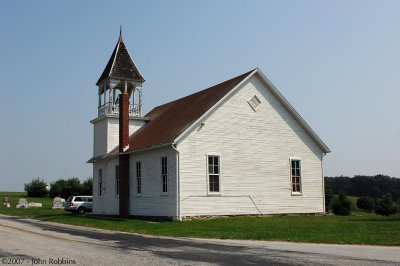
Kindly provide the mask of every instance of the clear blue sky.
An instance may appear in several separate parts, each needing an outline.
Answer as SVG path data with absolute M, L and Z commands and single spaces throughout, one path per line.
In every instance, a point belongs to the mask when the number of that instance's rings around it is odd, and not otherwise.
M 123 24 L 123 39 L 146 81 L 143 88 L 145 112 L 158 105 L 194 92 L 250 70 L 259 67 L 333 151 L 325 157 L 325 175 L 385 174 L 400 177 L 400 107 L 400 1 L 152 1 L 0 1 L 0 190 L 23 191 L 23 184 L 36 177 L 44 178 L 48 182 L 61 178 L 78 177 L 82 179 L 92 175 L 91 165 L 84 163 L 92 156 L 93 130 L 89 121 L 97 116 L 97 90 L 95 85 L 109 58 L 118 38 L 119 26 Z

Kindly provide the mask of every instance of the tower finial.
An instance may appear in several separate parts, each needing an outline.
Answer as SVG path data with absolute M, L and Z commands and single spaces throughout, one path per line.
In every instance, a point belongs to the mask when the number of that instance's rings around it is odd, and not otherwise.
M 122 42 L 122 25 L 120 25 L 120 31 L 119 40 L 117 41 Z

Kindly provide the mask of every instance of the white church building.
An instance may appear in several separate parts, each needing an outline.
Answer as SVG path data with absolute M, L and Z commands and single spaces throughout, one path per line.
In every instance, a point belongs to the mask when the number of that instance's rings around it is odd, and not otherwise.
M 258 68 L 198 92 L 154 108 L 148 114 L 142 115 L 142 86 L 145 80 L 135 64 L 120 36 L 109 61 L 97 83 L 98 89 L 98 116 L 90 122 L 94 125 L 94 143 L 93 156 L 89 161 L 93 166 L 94 187 L 93 192 L 93 213 L 103 215 L 115 215 L 123 217 L 156 217 L 180 220 L 200 216 L 292 214 L 323 214 L 325 210 L 324 198 L 323 157 L 330 150 L 283 96 Z

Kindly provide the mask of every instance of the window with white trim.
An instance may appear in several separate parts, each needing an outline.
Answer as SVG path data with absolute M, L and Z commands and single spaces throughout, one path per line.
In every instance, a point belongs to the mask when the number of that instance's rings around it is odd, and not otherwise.
M 291 164 L 291 179 L 292 193 L 301 193 L 301 161 L 298 159 L 292 159 L 290 160 Z
M 98 169 L 98 194 L 101 198 L 102 194 L 102 188 L 103 190 L 102 182 L 103 184 L 102 180 L 103 182 L 102 177 L 103 179 L 102 173 L 102 169 Z
M 209 188 L 209 192 L 216 193 L 220 192 L 220 169 L 219 156 L 213 155 L 208 155 L 208 176 Z
M 161 160 L 161 168 L 162 186 L 162 191 L 163 193 L 167 193 L 168 191 L 168 176 L 167 161 L 167 157 L 162 157 Z
M 142 192 L 142 186 L 141 169 L 141 162 L 139 161 L 137 162 L 136 163 L 136 179 L 137 183 L 136 181 L 137 187 L 137 194 L 141 194 Z
M 120 185 L 119 178 L 119 167 L 117 164 L 115 167 L 115 190 L 116 196 L 119 196 L 120 187 L 119 183 Z

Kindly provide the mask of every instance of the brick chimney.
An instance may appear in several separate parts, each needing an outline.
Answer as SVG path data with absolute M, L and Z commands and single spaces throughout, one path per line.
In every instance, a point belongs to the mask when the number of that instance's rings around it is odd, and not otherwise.
M 124 218 L 128 218 L 130 213 L 130 208 L 129 203 L 130 199 L 129 178 L 129 155 L 123 153 L 129 146 L 129 96 L 126 86 L 124 92 L 120 95 L 119 102 L 119 185 L 120 189 L 119 202 L 119 213 L 120 217 Z
M 126 90 L 120 95 L 119 104 L 119 151 L 120 153 L 125 151 L 129 146 L 129 95 Z

